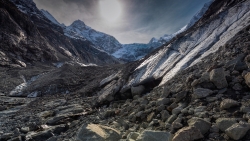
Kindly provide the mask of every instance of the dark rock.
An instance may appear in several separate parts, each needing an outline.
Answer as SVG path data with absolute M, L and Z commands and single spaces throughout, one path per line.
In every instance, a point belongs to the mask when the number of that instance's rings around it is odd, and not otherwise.
M 225 77 L 225 73 L 223 69 L 224 68 L 217 68 L 219 69 L 215 69 L 210 72 L 210 81 L 212 81 L 218 89 L 226 88 L 228 85 L 227 81 Z

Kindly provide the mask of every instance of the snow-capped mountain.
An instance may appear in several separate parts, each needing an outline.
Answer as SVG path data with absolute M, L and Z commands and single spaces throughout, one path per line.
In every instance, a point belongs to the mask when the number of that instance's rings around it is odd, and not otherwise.
M 154 37 L 150 40 L 148 44 L 137 43 L 129 44 L 124 44 L 121 49 L 118 50 L 111 55 L 115 56 L 117 58 L 121 59 L 128 62 L 135 61 L 141 59 L 154 50 L 170 41 L 170 40 L 178 34 L 186 30 L 186 26 L 185 25 L 182 29 L 173 34 L 167 35 L 169 34 L 166 34 L 158 39 L 154 38 Z
M 75 20 L 71 25 L 64 28 L 64 31 L 65 35 L 71 38 L 82 39 L 86 39 L 93 43 L 98 48 L 105 51 L 110 54 L 111 54 L 118 50 L 118 49 L 122 48 L 122 46 L 114 37 L 104 33 L 97 31 L 86 25 L 83 21 L 79 20 Z
M 6 53 L 7 62 L 3 63 L 10 65 L 16 64 L 16 62 L 24 62 L 22 63 L 18 63 L 24 66 L 23 63 L 51 61 L 58 61 L 62 62 L 69 61 L 73 61 L 85 64 L 95 64 L 100 65 L 109 64 L 120 63 L 118 60 L 109 54 L 99 49 L 93 43 L 88 40 L 79 40 L 74 38 L 70 38 L 64 35 L 63 29 L 65 26 L 61 24 L 47 11 L 43 10 L 39 10 L 33 0 L 7 0 L 2 3 L 7 7 L 12 7 L 5 10 L 3 15 L 5 23 L 0 26 L 0 32 L 3 37 L 5 37 L 0 39 L 8 39 L 8 42 L 4 41 L 1 41 L 1 44 L 11 46 L 10 49 L 14 55 L 9 55 L 9 53 Z M 12 13 L 15 13 L 15 16 L 12 16 Z M 10 61 L 14 59 L 14 62 Z
M 16 5 L 18 9 L 24 13 L 29 14 L 27 15 L 32 15 L 36 14 L 34 15 L 39 15 L 41 14 L 40 10 L 37 9 L 36 4 L 32 1 L 34 0 L 9 0 L 12 2 Z

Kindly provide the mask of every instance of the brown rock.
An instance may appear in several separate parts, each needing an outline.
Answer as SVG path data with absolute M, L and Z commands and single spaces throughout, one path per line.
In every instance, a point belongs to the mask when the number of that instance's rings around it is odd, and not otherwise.
M 200 130 L 193 126 L 189 127 L 186 127 L 181 129 L 177 132 L 176 132 L 174 137 L 173 137 L 172 141 L 191 141 L 203 138 L 203 136 L 200 131 Z

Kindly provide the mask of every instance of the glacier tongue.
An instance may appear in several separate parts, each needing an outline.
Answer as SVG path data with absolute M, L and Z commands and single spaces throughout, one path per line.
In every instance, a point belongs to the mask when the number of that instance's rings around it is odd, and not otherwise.
M 141 65 L 137 67 L 133 74 L 131 79 L 125 87 L 133 85 L 138 85 L 148 80 L 163 78 L 160 84 L 161 86 L 174 76 L 177 72 L 195 64 L 201 60 L 204 57 L 219 49 L 219 47 L 223 45 L 232 38 L 236 34 L 246 26 L 250 24 L 250 1 L 246 1 L 233 7 L 228 10 L 221 13 L 211 21 L 204 24 L 199 27 L 191 32 L 186 33 L 184 36 L 174 41 L 160 50 L 152 56 L 146 59 Z

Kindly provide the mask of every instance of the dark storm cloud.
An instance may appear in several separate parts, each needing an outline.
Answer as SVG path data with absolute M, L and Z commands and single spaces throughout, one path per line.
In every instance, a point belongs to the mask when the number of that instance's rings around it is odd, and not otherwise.
M 122 5 L 123 12 L 121 16 L 120 21 L 113 25 L 108 24 L 100 17 L 99 10 L 99 0 L 34 0 L 38 7 L 49 11 L 58 21 L 67 25 L 71 24 L 75 20 L 79 19 L 84 21 L 86 24 L 95 29 L 112 35 L 116 37 L 119 41 L 123 43 L 142 42 L 147 42 L 153 37 L 159 37 L 165 34 L 170 34 L 175 32 L 187 24 L 194 14 L 197 13 L 208 0 L 119 0 Z

